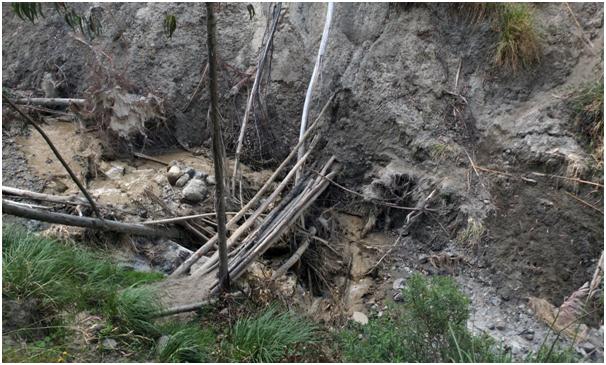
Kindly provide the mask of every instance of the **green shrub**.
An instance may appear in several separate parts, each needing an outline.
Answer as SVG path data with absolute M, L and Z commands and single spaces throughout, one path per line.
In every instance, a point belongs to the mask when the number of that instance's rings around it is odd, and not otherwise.
M 103 303 L 113 296 L 118 289 L 133 285 L 151 282 L 160 279 L 164 275 L 156 273 L 135 273 L 120 268 L 93 252 L 69 243 L 63 243 L 53 239 L 36 235 L 17 227 L 3 225 L 2 238 L 2 255 L 3 295 L 12 299 L 23 300 L 29 298 L 39 298 L 52 307 L 66 309 L 70 308 L 81 310 L 101 307 Z
M 195 324 L 177 324 L 173 323 L 164 327 L 162 332 L 170 337 L 164 346 L 157 349 L 158 353 L 158 359 L 162 362 L 209 362 L 212 360 L 211 356 L 216 341 L 216 337 L 212 330 L 204 330 Z
M 472 337 L 466 329 L 466 323 L 469 316 L 469 301 L 457 288 L 453 281 L 446 277 L 434 277 L 427 279 L 420 275 L 412 275 L 403 291 L 404 303 L 392 307 L 390 311 L 381 318 L 373 319 L 366 327 L 354 326 L 342 332 L 341 341 L 344 347 L 344 356 L 346 361 L 355 362 L 434 362 L 449 361 L 463 356 L 476 357 L 491 346 L 486 340 Z
M 231 331 L 228 340 L 224 346 L 226 355 L 230 361 L 241 362 L 277 362 L 293 352 L 298 344 L 314 343 L 318 334 L 317 329 L 313 324 L 289 312 L 279 313 L 275 307 L 270 307 L 259 315 L 243 319 L 237 321 Z

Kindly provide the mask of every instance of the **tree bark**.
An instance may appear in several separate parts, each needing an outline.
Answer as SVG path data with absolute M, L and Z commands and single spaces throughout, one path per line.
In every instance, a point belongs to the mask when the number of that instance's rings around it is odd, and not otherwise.
M 140 224 L 126 223 L 89 217 L 82 217 L 66 214 L 53 212 L 49 212 L 22 206 L 6 200 L 2 200 L 2 206 L 3 214 L 9 214 L 25 218 L 66 225 L 131 234 L 142 236 L 177 238 L 181 237 L 180 231 L 172 229 L 155 229 Z
M 217 231 L 219 246 L 219 255 L 220 259 L 218 276 L 219 282 L 219 286 L 221 290 L 229 290 L 230 286 L 226 237 L 225 196 L 224 185 L 225 181 L 224 174 L 224 159 L 222 145 L 221 127 L 219 123 L 218 102 L 218 92 L 216 42 L 216 19 L 213 10 L 213 3 L 206 2 L 207 18 L 207 28 L 209 71 L 209 91 L 211 103 L 210 110 L 210 116 L 213 128 L 213 134 L 212 138 L 215 175 L 216 179 L 215 199 L 217 219 Z

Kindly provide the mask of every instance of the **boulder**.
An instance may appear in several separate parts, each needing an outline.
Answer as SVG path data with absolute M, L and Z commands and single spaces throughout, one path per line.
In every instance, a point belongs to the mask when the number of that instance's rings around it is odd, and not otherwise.
M 199 179 L 191 179 L 185 186 L 183 189 L 183 199 L 191 203 L 198 203 L 206 199 L 208 192 L 207 186 L 206 186 L 205 182 Z

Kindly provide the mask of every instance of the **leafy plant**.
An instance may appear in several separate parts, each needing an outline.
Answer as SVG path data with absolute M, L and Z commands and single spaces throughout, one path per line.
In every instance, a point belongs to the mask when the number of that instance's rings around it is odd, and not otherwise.
M 102 26 L 99 18 L 92 13 L 87 17 L 77 13 L 74 9 L 63 2 L 54 2 L 52 4 L 56 12 L 63 17 L 65 21 L 70 27 L 74 31 L 80 30 L 81 33 L 92 39 L 102 33 Z M 11 4 L 11 8 L 16 15 L 23 20 L 28 20 L 33 23 L 40 17 L 44 18 L 45 16 L 42 10 L 42 3 L 38 2 L 16 2 Z
M 163 27 L 165 34 L 168 38 L 172 38 L 172 36 L 177 26 L 176 16 L 172 14 L 168 14 L 170 15 L 166 15 L 163 23 Z
M 276 362 L 291 353 L 298 344 L 316 342 L 317 330 L 315 325 L 289 312 L 279 313 L 276 307 L 272 306 L 257 316 L 238 320 L 232 329 L 224 349 L 230 361 L 243 362 Z

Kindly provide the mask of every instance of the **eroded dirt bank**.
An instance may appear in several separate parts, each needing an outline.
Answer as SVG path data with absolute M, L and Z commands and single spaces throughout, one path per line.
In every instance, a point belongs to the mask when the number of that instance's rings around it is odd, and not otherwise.
M 591 277 L 603 247 L 603 214 L 582 203 L 579 198 L 603 210 L 603 189 L 569 179 L 581 179 L 603 184 L 603 173 L 575 132 L 566 98 L 573 89 L 603 76 L 603 4 L 591 3 L 570 4 L 581 29 L 563 4 L 536 4 L 535 15 L 543 41 L 542 60 L 538 66 L 515 73 L 501 71 L 493 65 L 495 33 L 488 24 L 472 24 L 446 4 L 418 4 L 395 8 L 388 4 L 337 4 L 326 59 L 313 107 L 316 115 L 329 95 L 338 92 L 324 123 L 317 158 L 335 154 L 344 167 L 336 182 L 361 196 L 332 185 L 308 216 L 308 224 L 334 229 L 329 242 L 337 252 L 331 267 L 322 268 L 326 280 L 310 274 L 289 275 L 283 291 L 300 301 L 311 314 L 328 321 L 357 312 L 378 316 L 412 272 L 455 276 L 471 297 L 475 315 L 470 326 L 504 340 L 518 355 L 539 346 L 549 329 L 531 313 L 528 297 L 542 297 L 557 306 Z M 117 73 L 122 73 L 129 91 L 143 95 L 150 93 L 163 98 L 168 118 L 162 133 L 135 140 L 126 152 L 146 152 L 167 163 L 174 160 L 212 176 L 212 163 L 208 157 L 207 92 L 185 112 L 181 112 L 203 74 L 205 41 L 204 8 L 201 4 L 101 4 L 105 33 L 91 44 L 110 55 Z M 266 97 L 267 115 L 257 115 L 246 137 L 244 162 L 255 169 L 245 169 L 248 191 L 254 191 L 294 144 L 304 97 L 322 29 L 323 4 L 288 4 L 275 40 L 270 82 Z M 71 123 L 52 122 L 45 128 L 71 163 L 87 176 L 89 155 L 105 173 L 116 167 L 122 172 L 119 177 L 89 176 L 89 187 L 100 202 L 122 210 L 134 211 L 140 220 L 161 217 L 161 210 L 144 196 L 147 189 L 183 214 L 212 212 L 212 192 L 202 204 L 189 204 L 166 182 L 166 166 L 132 158 L 126 153 L 115 161 L 104 154 L 103 140 Z M 57 90 L 63 97 L 84 97 L 95 82 L 94 56 L 74 38 L 59 18 L 51 16 L 44 20 L 45 28 L 18 21 L 3 3 L 3 85 L 39 95 L 43 73 L 63 74 L 66 82 Z M 250 21 L 245 4 L 224 4 L 218 16 L 220 58 L 227 63 L 220 82 L 225 93 L 221 105 L 228 153 L 232 154 L 248 92 L 229 95 L 229 91 L 255 63 L 268 15 L 266 5 L 256 4 L 257 16 Z M 36 134 L 5 117 L 3 121 L 3 185 L 53 193 L 77 192 Z M 426 217 L 404 231 L 407 212 L 376 203 L 381 201 L 400 206 L 414 206 L 436 190 L 437 197 Z M 170 41 L 164 37 L 159 14 L 176 13 L 180 27 Z M 136 256 L 141 267 L 158 269 L 151 258 L 165 253 Z M 285 246 L 263 259 L 268 267 L 289 248 Z M 26 49 L 17 46 L 16 34 L 22 39 L 42 39 Z M 600 359 L 594 344 L 580 350 Z M 204 153 L 198 156 L 174 148 L 178 145 Z M 333 255 L 319 243 L 314 254 Z M 581 38 L 586 36 L 595 47 L 590 50 Z M 266 276 L 261 267 L 255 277 Z

